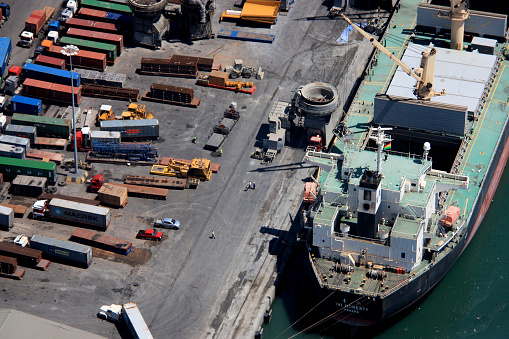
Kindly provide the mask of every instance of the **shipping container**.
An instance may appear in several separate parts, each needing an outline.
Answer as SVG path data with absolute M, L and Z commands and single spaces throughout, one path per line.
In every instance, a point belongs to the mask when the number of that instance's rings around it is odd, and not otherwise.
M 4 78 L 3 77 L 3 76 L 7 68 L 11 53 L 12 48 L 11 39 L 8 37 L 0 37 L 0 77 Z
M 18 137 L 4 134 L 5 135 L 0 135 L 0 143 L 14 146 L 23 148 L 25 156 L 27 154 L 30 149 L 30 140 L 26 138 L 22 137 Z
M 33 160 L 23 159 L 8 158 L 4 157 L 0 157 L 0 171 L 4 176 L 7 180 L 7 177 L 12 178 L 18 175 L 28 175 L 42 177 L 47 178 L 49 183 L 54 183 L 56 179 L 56 164 L 52 162 L 46 162 Z
M 153 339 L 153 337 L 136 303 L 134 302 L 122 304 L 122 315 L 123 319 L 131 334 L 134 338 Z
M 141 61 L 140 74 L 165 75 L 172 76 L 191 77 L 195 78 L 198 74 L 198 67 L 196 61 L 176 61 L 169 59 L 146 58 L 142 58 Z
M 35 64 L 51 67 L 63 70 L 65 70 L 66 66 L 65 60 L 63 59 L 53 57 L 45 55 L 38 55 L 35 60 L 34 59 Z
M 23 78 L 29 78 L 54 83 L 66 85 L 70 86 L 72 80 L 75 87 L 81 86 L 80 78 L 80 74 L 78 73 L 37 64 L 27 63 L 23 66 L 23 70 L 22 74 Z
M 157 119 L 141 119 L 137 120 L 106 120 L 100 122 L 100 127 L 101 131 L 117 131 L 121 132 L 121 136 L 122 140 L 132 140 L 157 139 L 159 136 L 159 124 Z
M 74 104 L 79 105 L 82 99 L 81 92 L 81 88 L 74 86 L 74 89 L 70 86 L 54 83 L 38 80 L 28 78 L 23 83 L 23 93 L 32 96 L 52 101 L 65 103 L 68 104 L 72 104 L 72 93 L 74 93 Z
M 14 221 L 14 210 L 11 208 L 3 206 L 0 206 L 0 228 L 7 231 L 11 229 L 13 225 Z
M 35 143 L 37 130 L 35 126 L 27 126 L 10 124 L 5 127 L 3 132 L 4 134 L 19 137 L 26 138 L 30 140 L 30 144 L 32 145 Z
M 96 131 L 96 130 L 90 132 L 90 144 L 93 149 L 94 145 L 98 142 L 103 143 L 109 143 L 120 144 L 121 140 L 121 133 L 117 131 Z
M 31 32 L 35 35 L 37 35 L 44 25 L 46 21 L 46 12 L 41 10 L 35 9 L 28 19 L 26 20 L 25 25 L 25 31 Z
M 108 208 L 96 206 L 58 199 L 54 198 L 48 203 L 49 213 L 49 217 L 60 219 L 91 225 L 105 230 L 109 226 L 111 219 L 110 211 Z
M 177 87 L 175 86 L 153 83 L 150 88 L 150 97 L 172 102 L 185 103 L 189 104 L 193 102 L 194 98 L 194 90 L 191 88 Z
M 116 34 L 122 34 L 122 32 L 116 24 L 110 23 L 90 20 L 75 18 L 69 18 L 65 23 L 66 27 L 71 28 L 76 28 L 87 29 L 102 32 Z
M 72 201 L 89 205 L 96 206 L 100 205 L 100 201 L 85 198 L 81 198 L 72 196 L 57 194 L 46 193 L 42 193 L 38 198 L 38 199 L 43 200 L 52 200 L 50 199 L 57 198 L 63 200 Z
M 12 181 L 11 188 L 11 193 L 14 195 L 34 197 L 37 197 L 44 193 L 47 187 L 47 179 L 45 178 L 32 176 L 22 175 L 17 175 L 15 179 Z
M 0 273 L 8 274 L 12 274 L 16 271 L 17 267 L 17 260 L 16 258 L 0 255 Z
M 103 10 L 109 12 L 124 14 L 128 15 L 132 15 L 133 13 L 130 7 L 124 4 L 117 3 L 113 2 L 102 1 L 92 0 L 81 0 L 81 6 L 86 8 L 90 8 L 99 10 Z
M 111 185 L 105 182 L 98 192 L 97 199 L 103 204 L 109 205 L 117 207 L 125 207 L 128 202 L 128 193 L 127 188 L 118 186 Z
M 99 20 L 102 21 L 106 20 L 107 11 L 96 10 L 89 8 L 82 7 L 79 11 L 78 10 L 77 16 L 83 19 Z
M 202 57 L 198 57 L 183 55 L 173 55 L 171 58 L 172 61 L 187 62 L 196 62 L 197 64 L 198 70 L 202 71 L 206 71 L 208 72 L 212 71 L 213 65 L 213 58 Z
M 36 249 L 24 247 L 10 243 L 4 242 L 0 242 L 0 255 L 16 258 L 19 265 L 26 266 L 30 267 L 35 266 L 41 261 L 42 257 L 42 251 Z
M 57 239 L 36 234 L 31 237 L 30 242 L 30 247 L 42 251 L 46 256 L 59 259 L 65 262 L 85 267 L 91 266 L 92 258 L 92 248 L 88 246 L 69 241 Z
M 72 28 L 72 27 L 67 30 L 67 35 L 77 38 L 81 39 L 85 39 L 104 43 L 113 44 L 117 47 L 117 52 L 119 56 L 124 48 L 123 40 L 123 36 L 118 34 L 100 32 L 78 28 Z
M 107 12 L 105 18 L 108 22 L 110 22 L 114 23 L 123 27 L 127 27 L 125 26 L 130 25 L 133 20 L 133 16 L 125 14 L 116 13 L 112 12 Z
M 7 144 L 0 143 L 0 156 L 2 157 L 15 158 L 20 159 L 24 159 L 26 158 L 26 154 L 23 148 L 18 146 Z
M 39 115 L 42 110 L 42 101 L 38 99 L 23 96 L 19 95 L 14 95 L 11 100 L 11 111 L 20 113 L 24 114 L 35 115 Z
M 146 186 L 134 185 L 115 183 L 110 183 L 110 185 L 114 185 L 127 188 L 129 196 L 134 196 L 153 199 L 164 200 L 168 197 L 169 190 L 164 188 L 150 187 Z
M 106 56 L 107 63 L 114 64 L 117 58 L 117 48 L 114 44 L 110 44 L 88 40 L 69 37 L 61 37 L 61 45 L 75 45 L 81 49 L 87 50 L 99 53 L 103 53 L 107 55 Z
M 121 253 L 127 255 L 132 249 L 132 242 L 116 238 L 84 229 L 77 228 L 73 232 L 71 236 L 71 240 L 81 243 L 111 251 Z
M 72 56 L 73 67 L 80 67 L 103 71 L 106 67 L 106 54 L 83 50 L 79 50 L 75 56 Z M 62 52 L 63 48 L 59 46 L 53 46 L 46 51 L 47 55 L 57 58 L 62 58 L 66 63 L 66 67 L 68 67 L 69 58 L 63 55 Z
M 14 113 L 11 119 L 11 124 L 15 124 L 27 126 L 33 126 L 37 127 L 37 136 L 53 136 L 68 139 L 70 134 L 71 128 L 71 119 L 64 119 L 41 116 L 37 116 L 17 113 Z

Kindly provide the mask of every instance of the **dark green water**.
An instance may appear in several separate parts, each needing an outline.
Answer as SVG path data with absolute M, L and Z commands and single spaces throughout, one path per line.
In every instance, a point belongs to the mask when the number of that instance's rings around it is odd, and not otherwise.
M 301 274 L 303 270 L 299 267 L 298 258 L 292 263 L 279 288 L 279 295 L 273 303 L 273 315 L 270 324 L 265 326 L 263 335 L 264 339 L 281 338 L 350 338 L 464 338 L 468 337 L 489 338 L 509 338 L 509 194 L 509 170 L 503 174 L 493 201 L 480 227 L 472 241 L 442 281 L 420 302 L 404 314 L 375 327 L 353 329 L 347 326 L 330 322 L 316 327 L 308 328 L 327 316 L 316 311 L 311 312 L 293 326 L 290 326 L 320 301 L 307 298 L 306 290 L 307 286 Z

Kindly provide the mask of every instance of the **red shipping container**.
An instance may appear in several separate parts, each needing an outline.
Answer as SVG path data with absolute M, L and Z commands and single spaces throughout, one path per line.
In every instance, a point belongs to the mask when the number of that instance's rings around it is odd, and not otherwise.
M 68 28 L 67 35 L 88 40 L 111 44 L 115 44 L 117 47 L 118 54 L 120 54 L 123 48 L 123 36 L 121 35 L 94 31 L 76 28 Z
M 35 9 L 25 23 L 25 30 L 34 33 L 34 35 L 37 35 L 46 22 L 46 13 L 43 11 Z
M 116 24 L 90 20 L 75 18 L 69 18 L 64 24 L 69 28 L 78 28 L 104 32 L 109 33 L 117 34 L 121 34 L 121 30 L 117 28 Z
M 85 19 L 91 19 L 95 20 L 97 19 L 102 20 L 100 19 L 105 19 L 106 17 L 107 12 L 98 10 L 95 10 L 87 8 L 81 8 L 78 12 L 78 17 Z
M 65 70 L 65 60 L 49 56 L 43 55 L 38 55 L 34 62 L 37 64 L 61 69 Z
M 71 86 L 62 85 L 48 82 L 31 79 L 26 79 L 23 83 L 23 93 L 28 95 L 45 99 L 68 103 L 72 103 L 71 92 Z M 79 104 L 82 100 L 80 87 L 74 87 L 74 97 L 75 105 Z
M 83 50 L 79 50 L 77 55 L 73 56 L 72 59 L 73 67 L 77 66 L 97 70 L 104 71 L 106 67 L 106 54 Z M 69 58 L 65 56 L 61 53 L 63 47 L 57 46 L 53 46 L 46 51 L 47 55 L 53 57 L 58 58 L 62 58 L 68 65 Z

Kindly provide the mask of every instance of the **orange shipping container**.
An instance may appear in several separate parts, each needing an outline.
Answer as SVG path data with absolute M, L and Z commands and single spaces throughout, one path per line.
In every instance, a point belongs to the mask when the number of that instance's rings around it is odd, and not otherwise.
M 26 79 L 23 83 L 23 93 L 34 97 L 61 102 L 70 103 L 72 102 L 71 93 L 71 86 L 62 85 L 48 82 L 31 79 Z M 80 87 L 74 87 L 74 97 L 75 105 L 79 104 L 82 100 Z
M 43 43 L 42 41 L 41 46 L 46 47 L 46 49 L 48 49 L 53 46 L 53 41 L 51 40 L 43 40 Z
M 39 10 L 36 9 L 25 22 L 25 30 L 34 33 L 34 35 L 37 35 L 46 22 L 46 12 Z
M 37 64 L 61 69 L 65 69 L 65 60 L 58 58 L 48 56 L 44 55 L 38 55 L 34 62 Z
M 79 67 L 93 69 L 97 70 L 104 71 L 106 67 L 106 54 L 91 51 L 79 50 L 78 54 L 72 57 L 73 67 Z M 47 50 L 46 54 L 53 57 L 60 58 L 64 59 L 67 65 L 69 60 L 70 59 L 62 54 L 62 47 L 57 46 L 53 46 Z

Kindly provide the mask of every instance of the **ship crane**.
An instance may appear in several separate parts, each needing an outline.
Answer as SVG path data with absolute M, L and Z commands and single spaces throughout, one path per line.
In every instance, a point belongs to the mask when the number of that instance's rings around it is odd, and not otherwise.
M 420 100 L 430 100 L 432 97 L 445 95 L 445 90 L 438 92 L 433 90 L 434 72 L 436 56 L 436 49 L 432 48 L 426 51 L 422 52 L 421 66 L 415 70 L 415 71 L 396 57 L 394 55 L 375 39 L 355 24 L 342 13 L 343 18 L 373 44 L 379 50 L 386 55 L 403 69 L 403 71 L 417 80 L 417 84 L 414 93 Z

